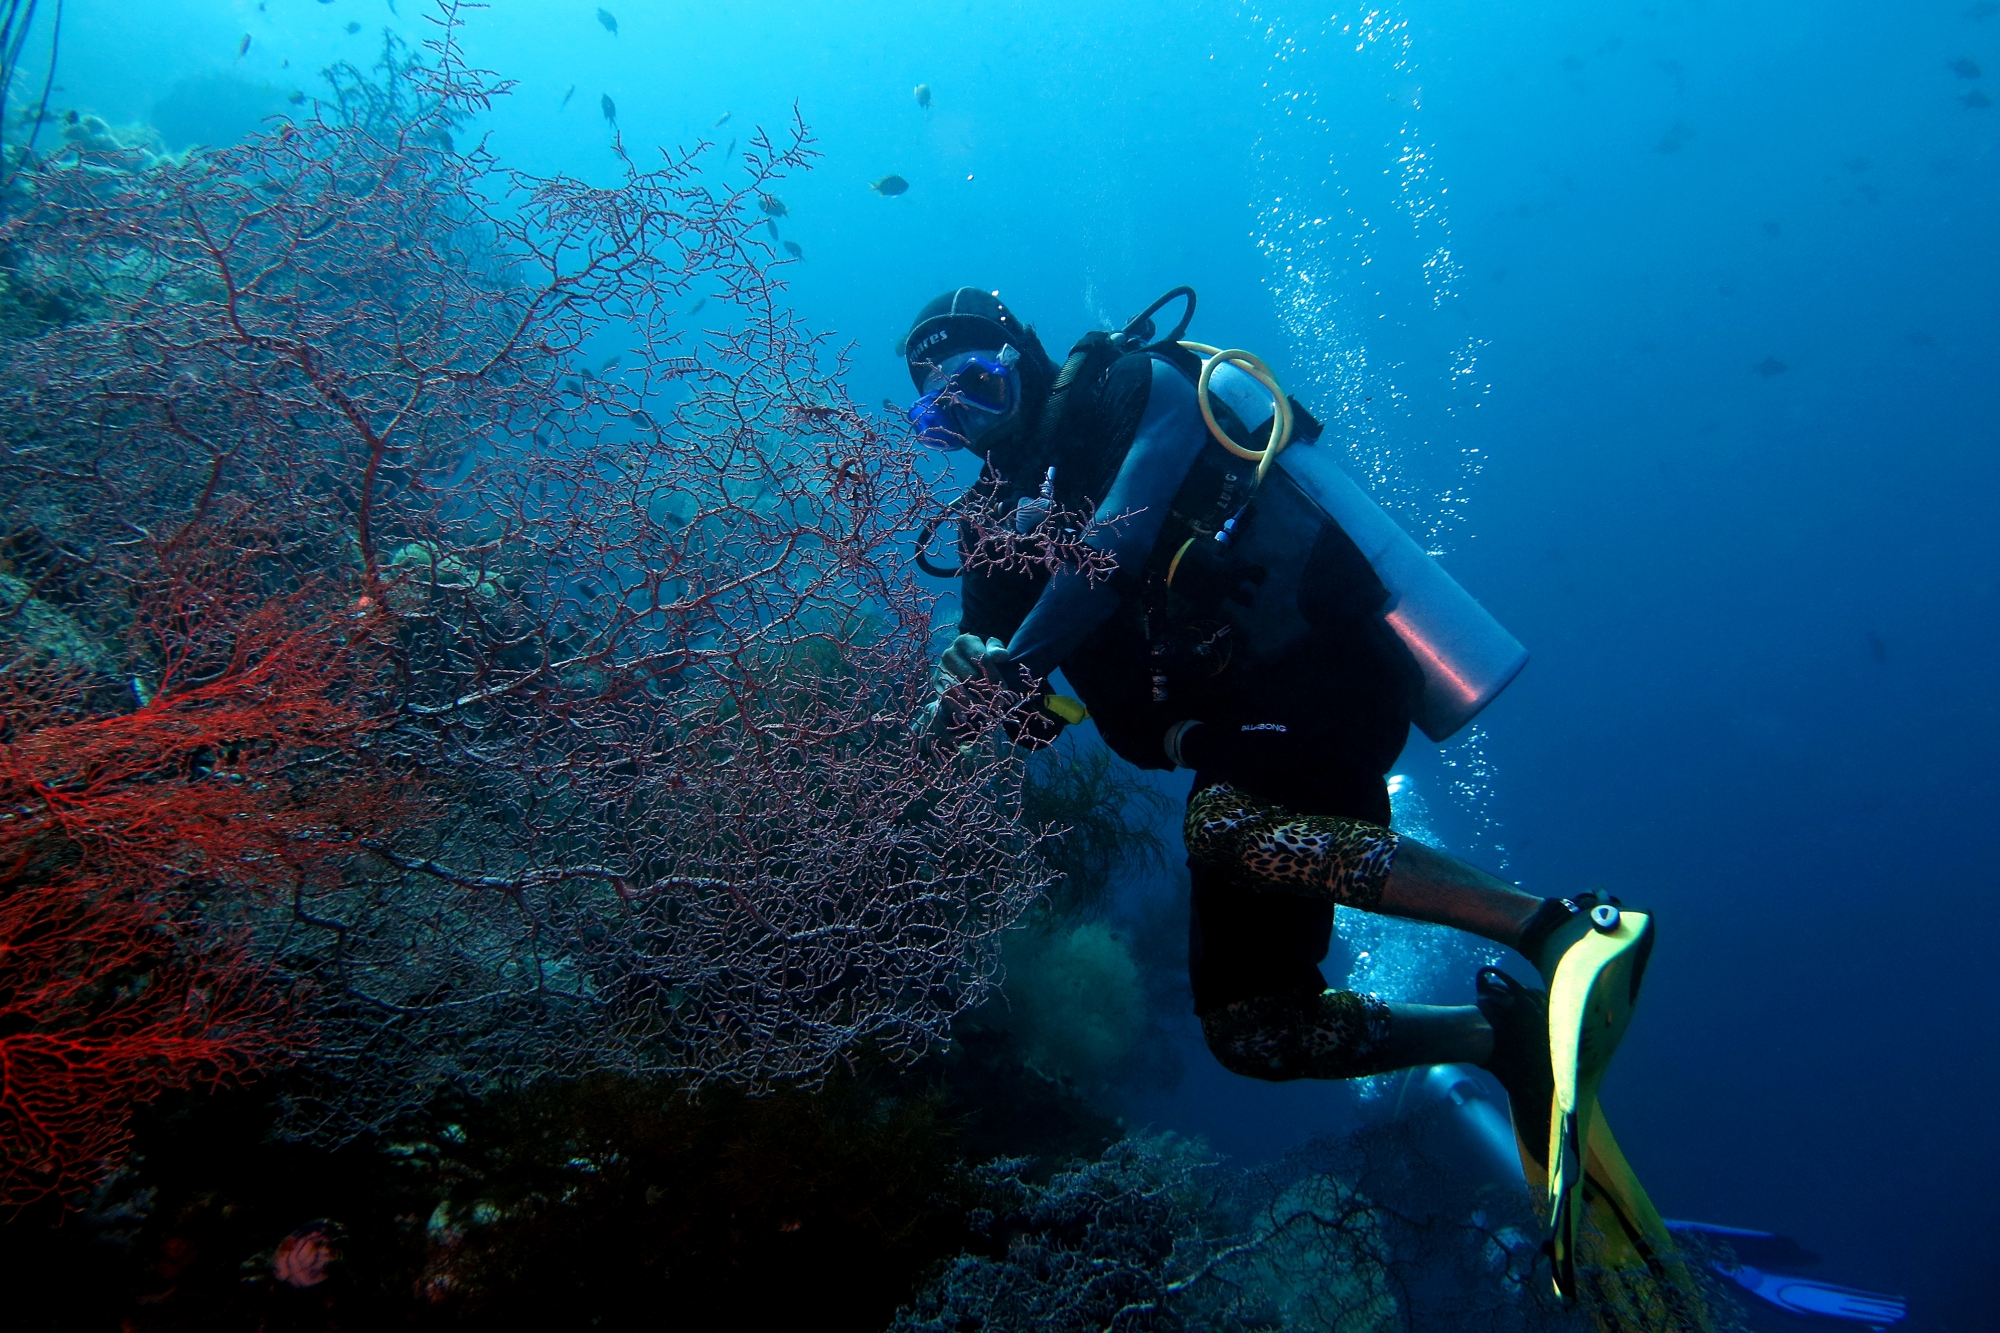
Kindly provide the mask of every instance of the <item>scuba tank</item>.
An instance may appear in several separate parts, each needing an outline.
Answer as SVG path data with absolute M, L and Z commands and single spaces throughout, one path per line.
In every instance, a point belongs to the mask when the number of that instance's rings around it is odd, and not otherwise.
M 1333 522 L 1355 544 L 1390 595 L 1380 614 L 1416 660 L 1424 681 L 1413 721 L 1433 742 L 1444 741 L 1471 721 L 1514 679 L 1528 660 L 1526 649 L 1340 468 L 1333 448 L 1317 439 L 1285 442 L 1293 414 L 1261 363 L 1244 353 L 1215 351 L 1205 367 L 1206 393 L 1222 400 L 1253 434 L 1282 413 L 1269 436 L 1278 453 L 1260 458 L 1260 482 L 1239 534 L 1228 524 L 1217 537 L 1238 547 L 1246 558 L 1272 564 L 1274 543 L 1293 544 L 1323 522 Z

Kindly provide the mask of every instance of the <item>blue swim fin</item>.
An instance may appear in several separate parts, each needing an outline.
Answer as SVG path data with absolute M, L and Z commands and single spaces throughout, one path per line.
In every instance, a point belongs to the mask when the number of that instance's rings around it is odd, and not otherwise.
M 1745 1266 L 1732 1267 L 1717 1261 L 1713 1267 L 1758 1297 L 1790 1313 L 1848 1320 L 1880 1330 L 1907 1317 L 1907 1306 L 1903 1297 L 1861 1291 L 1805 1278 L 1780 1275 Z

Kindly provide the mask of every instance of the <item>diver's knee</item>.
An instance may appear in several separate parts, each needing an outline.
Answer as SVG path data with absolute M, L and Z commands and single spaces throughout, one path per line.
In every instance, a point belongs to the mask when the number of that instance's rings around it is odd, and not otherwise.
M 1372 996 L 1329 990 L 1256 997 L 1231 1003 L 1200 1017 L 1206 1042 L 1220 1064 L 1232 1072 L 1266 1081 L 1289 1081 L 1302 1078 L 1347 1079 L 1380 1072 L 1387 1067 L 1384 1050 L 1391 1016 L 1386 1004 Z
M 1261 819 L 1262 811 L 1229 784 L 1215 784 L 1197 791 L 1190 797 L 1184 822 L 1183 833 L 1190 864 L 1193 868 L 1227 872 L 1235 868 L 1241 857 L 1237 845 L 1242 834 Z
M 1270 1015 L 1257 1012 L 1259 1007 L 1254 1000 L 1234 1003 L 1200 1017 L 1207 1047 L 1222 1066 L 1233 1073 L 1266 1081 L 1291 1081 L 1304 1076 L 1289 1052 L 1268 1026 Z
M 1223 875 L 1252 889 L 1296 895 L 1372 911 L 1378 908 L 1394 864 L 1400 837 L 1390 829 L 1346 816 L 1299 815 L 1280 805 L 1245 795 L 1226 784 L 1217 784 L 1198 791 L 1190 800 L 1183 833 L 1192 868 Z

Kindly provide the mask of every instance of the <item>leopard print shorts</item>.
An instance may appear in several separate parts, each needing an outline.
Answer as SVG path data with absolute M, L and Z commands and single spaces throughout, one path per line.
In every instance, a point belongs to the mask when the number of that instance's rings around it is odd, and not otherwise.
M 1399 844 L 1398 835 L 1387 828 L 1350 818 L 1295 814 L 1280 805 L 1249 796 L 1226 784 L 1215 784 L 1193 794 L 1183 828 L 1191 863 L 1226 875 L 1252 888 L 1310 897 L 1369 911 L 1378 908 Z
M 1256 997 L 1232 1003 L 1202 1016 L 1201 1023 L 1208 1046 L 1221 1064 L 1237 1074 L 1269 1081 L 1304 1079 L 1349 1079 L 1382 1071 L 1381 1048 L 1388 1034 L 1391 1019 L 1389 1007 L 1376 997 L 1329 990 L 1316 995 L 1304 992 Z

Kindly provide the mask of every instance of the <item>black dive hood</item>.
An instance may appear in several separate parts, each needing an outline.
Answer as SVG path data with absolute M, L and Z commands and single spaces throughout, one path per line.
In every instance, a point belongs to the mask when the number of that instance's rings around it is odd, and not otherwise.
M 917 315 L 906 338 L 905 357 L 914 386 L 921 390 L 931 369 L 956 353 L 975 350 L 995 353 L 1009 344 L 1021 354 L 1025 388 L 1031 395 L 1037 386 L 1044 390 L 1054 375 L 1054 367 L 1032 329 L 1022 323 L 992 292 L 968 286 L 944 294 L 927 303 Z

